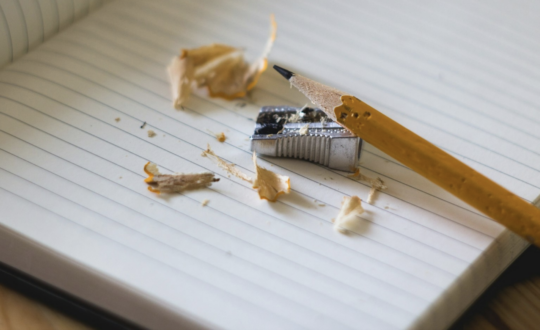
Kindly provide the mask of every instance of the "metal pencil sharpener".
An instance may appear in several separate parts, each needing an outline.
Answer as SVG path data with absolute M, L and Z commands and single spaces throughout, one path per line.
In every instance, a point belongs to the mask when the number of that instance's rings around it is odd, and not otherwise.
M 264 106 L 260 110 L 256 123 L 254 133 L 251 137 L 251 150 L 266 156 L 295 158 L 307 160 L 318 163 L 333 169 L 350 172 L 354 171 L 357 166 L 362 144 L 362 140 L 329 118 L 323 110 L 311 108 L 299 108 L 287 106 Z

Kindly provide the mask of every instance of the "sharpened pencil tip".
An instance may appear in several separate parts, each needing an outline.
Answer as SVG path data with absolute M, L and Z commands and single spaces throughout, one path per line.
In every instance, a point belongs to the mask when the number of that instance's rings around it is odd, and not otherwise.
M 284 77 L 288 80 L 294 75 L 294 73 L 279 66 L 275 65 L 272 67 Z

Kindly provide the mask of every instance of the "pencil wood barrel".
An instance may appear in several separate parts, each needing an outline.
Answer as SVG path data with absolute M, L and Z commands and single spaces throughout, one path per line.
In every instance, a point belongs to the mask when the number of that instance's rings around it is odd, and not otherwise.
M 460 161 L 365 103 L 353 96 L 343 95 L 341 98 L 342 104 L 333 109 L 338 122 L 369 143 L 475 208 L 484 214 L 536 245 L 540 245 L 540 210 Z

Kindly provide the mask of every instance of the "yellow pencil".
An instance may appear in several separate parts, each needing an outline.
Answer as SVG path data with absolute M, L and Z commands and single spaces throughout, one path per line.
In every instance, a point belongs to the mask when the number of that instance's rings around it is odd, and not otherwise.
M 421 137 L 355 97 L 319 83 L 280 67 L 274 66 L 276 70 L 288 80 L 314 103 L 322 109 L 334 120 L 361 138 L 478 210 L 534 244 L 540 246 L 540 210 L 503 187 L 476 171 Z

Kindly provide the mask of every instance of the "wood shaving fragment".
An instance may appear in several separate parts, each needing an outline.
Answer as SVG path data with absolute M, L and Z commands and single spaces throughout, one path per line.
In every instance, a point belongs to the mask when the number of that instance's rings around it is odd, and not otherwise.
M 203 206 L 203 207 L 207 205 L 208 205 L 209 201 L 210 200 L 206 199 L 201 202 L 201 206 Z
M 320 207 L 326 206 L 326 204 L 317 200 L 314 200 L 314 204 L 315 202 L 318 206 L 322 206 Z
M 237 169 L 234 164 L 226 162 L 216 155 L 211 149 L 209 145 L 208 145 L 206 150 L 202 154 L 203 157 L 207 157 L 228 173 L 237 177 L 245 181 L 252 183 L 252 178 L 246 174 Z
M 334 229 L 339 232 L 345 234 L 349 231 L 353 231 L 358 224 L 360 220 L 360 216 L 364 211 L 361 204 L 361 199 L 355 195 L 351 197 L 344 197 L 341 208 L 336 218 L 331 220 L 334 224 Z
M 216 133 L 216 138 L 218 141 L 223 143 L 224 141 L 225 143 L 226 138 L 225 134 L 222 132 L 217 134 Z
M 285 125 L 287 124 L 288 120 L 289 119 L 285 119 L 282 127 L 276 134 L 281 134 L 285 129 Z
M 184 191 L 207 187 L 213 182 L 219 181 L 219 178 L 215 178 L 213 173 L 205 172 L 206 173 L 184 174 L 161 174 L 158 169 L 156 164 L 149 162 L 145 165 L 144 170 L 149 177 L 144 180 L 148 185 L 148 190 L 155 193 L 176 193 Z
M 259 196 L 261 199 L 265 199 L 271 202 L 275 202 L 280 194 L 288 194 L 290 191 L 290 178 L 286 176 L 280 175 L 261 167 L 257 165 L 257 159 L 255 151 L 253 154 L 253 160 L 256 172 L 256 177 L 253 183 L 253 188 L 258 190 Z
M 114 119 L 116 120 L 114 121 L 118 122 L 122 119 L 119 117 L 118 117 Z
M 229 163 L 223 160 L 212 151 L 209 144 L 207 148 L 202 154 L 203 157 L 208 157 L 221 168 L 225 170 L 229 174 L 233 175 L 245 181 L 252 183 L 252 188 L 257 189 L 260 198 L 265 199 L 271 202 L 275 202 L 280 194 L 288 194 L 290 191 L 290 178 L 286 176 L 280 175 L 257 165 L 257 158 L 255 152 L 253 155 L 253 159 L 256 175 L 255 179 L 252 179 L 251 177 L 237 169 L 234 164 Z
M 308 107 L 308 103 L 306 103 L 301 109 L 297 109 L 296 113 L 293 114 L 288 117 L 283 125 L 284 125 L 288 122 L 293 123 L 297 123 L 300 119 L 301 118 L 300 115 L 301 112 Z
M 271 15 L 271 30 L 269 39 L 262 53 L 258 59 L 250 64 L 245 61 L 243 50 L 228 45 L 214 44 L 193 49 L 182 49 L 181 54 L 173 59 L 167 70 L 170 78 L 173 98 L 173 104 L 176 109 L 180 109 L 187 100 L 192 90 L 205 88 L 211 97 L 218 97 L 230 100 L 245 96 L 256 84 L 260 76 L 266 69 L 268 64 L 267 57 L 273 45 L 276 35 L 276 25 L 273 15 Z
M 309 127 L 309 124 L 306 124 L 306 125 L 300 128 L 299 131 L 299 135 L 307 135 Z
M 371 187 L 366 202 L 369 204 L 373 204 L 373 201 L 376 191 L 381 190 L 387 189 L 387 186 L 385 185 L 383 180 L 378 177 L 376 178 L 372 178 L 368 176 L 364 175 L 360 173 L 360 168 L 356 168 L 354 174 L 348 176 L 351 178 L 369 183 Z
M 153 137 L 157 135 L 153 130 L 148 130 L 147 133 L 148 137 L 152 138 Z
M 294 123 L 298 122 L 298 121 L 300 118 L 300 116 L 298 112 L 297 113 L 290 115 L 286 122 L 284 123 L 291 122 L 289 123 Z

